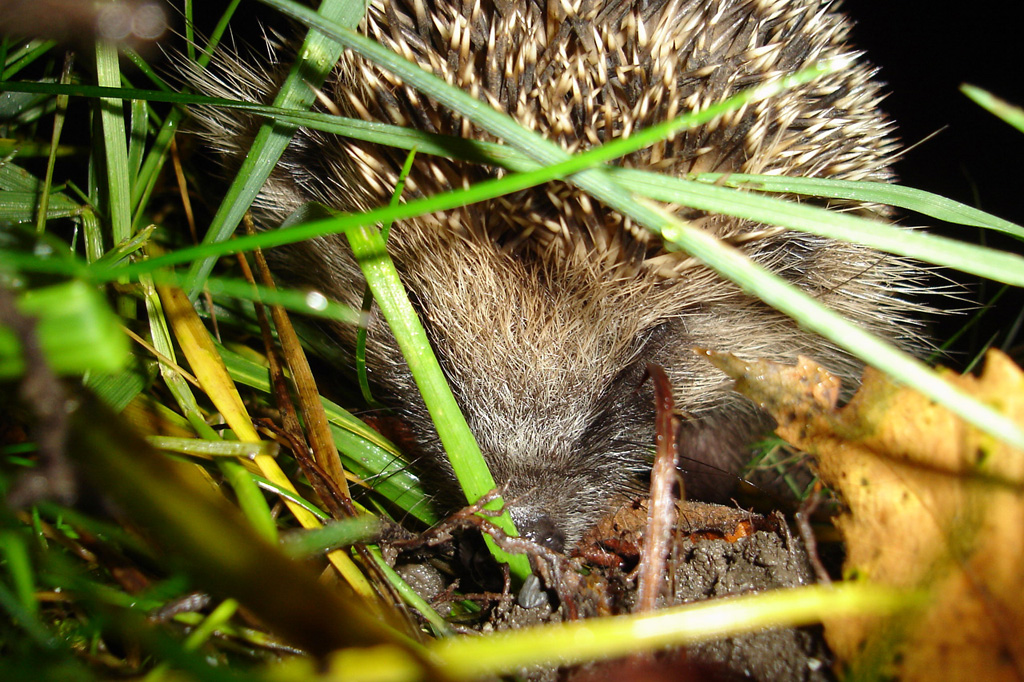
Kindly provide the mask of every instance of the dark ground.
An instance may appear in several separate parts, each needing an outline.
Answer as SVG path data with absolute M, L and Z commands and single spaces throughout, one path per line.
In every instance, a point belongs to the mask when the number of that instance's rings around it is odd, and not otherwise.
M 671 585 L 657 600 L 658 607 L 681 605 L 709 599 L 797 587 L 815 583 L 802 543 L 788 530 L 782 515 L 764 517 L 733 507 L 686 501 L 678 504 L 679 517 L 669 545 L 669 555 L 658 581 Z M 463 622 L 463 627 L 482 632 L 520 628 L 584 617 L 608 616 L 635 612 L 638 584 L 636 570 L 647 522 L 647 501 L 627 502 L 600 521 L 568 556 L 534 549 L 535 567 L 548 590 L 546 603 L 528 608 L 491 602 L 480 620 Z M 687 647 L 684 655 L 678 648 L 655 657 L 639 656 L 624 661 L 587 664 L 578 669 L 537 666 L 516 671 L 520 678 L 537 682 L 593 680 L 631 679 L 714 680 L 756 680 L 764 682 L 830 682 L 832 659 L 818 627 L 764 629 L 738 636 L 718 639 Z M 460 553 L 449 544 L 400 555 L 396 568 L 407 577 L 415 571 L 417 588 L 430 587 L 424 598 L 437 599 L 440 612 L 451 597 L 439 587 L 454 578 L 433 568 L 445 565 L 457 575 L 462 587 L 470 577 L 459 570 L 467 563 L 449 558 Z M 436 581 L 421 582 L 422 577 L 436 572 Z M 640 667 L 627 674 L 618 668 L 631 665 Z

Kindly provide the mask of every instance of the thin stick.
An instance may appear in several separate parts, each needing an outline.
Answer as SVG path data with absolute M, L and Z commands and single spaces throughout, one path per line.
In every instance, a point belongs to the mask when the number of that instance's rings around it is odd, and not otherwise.
M 668 377 L 661 366 L 648 363 L 647 371 L 652 380 L 655 391 L 656 423 L 656 453 L 652 470 L 650 499 L 645 537 L 641 553 L 637 604 L 634 611 L 638 613 L 653 611 L 667 571 L 666 565 L 671 534 L 677 520 L 677 509 L 672 493 L 672 487 L 677 477 L 678 453 L 677 437 L 679 425 L 674 413 L 674 401 Z

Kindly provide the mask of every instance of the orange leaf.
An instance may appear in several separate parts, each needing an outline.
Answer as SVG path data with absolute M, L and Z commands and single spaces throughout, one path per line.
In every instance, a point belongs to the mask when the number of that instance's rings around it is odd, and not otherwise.
M 774 415 L 779 423 L 778 434 L 794 445 L 815 455 L 820 478 L 841 496 L 849 510 L 836 521 L 847 544 L 845 575 L 897 587 L 923 587 L 932 591 L 931 603 L 922 611 L 895 619 L 869 618 L 826 621 L 827 639 L 848 670 L 869 675 L 886 674 L 904 680 L 966 679 L 1017 680 L 1024 678 L 1024 487 L 1024 454 L 986 435 L 914 391 L 895 384 L 876 371 L 866 370 L 860 390 L 845 407 L 837 407 L 839 393 L 837 380 L 804 358 L 793 368 L 714 355 L 711 360 L 737 379 L 737 386 Z M 982 376 L 946 374 L 951 383 L 1024 425 L 1024 372 L 999 351 L 990 351 Z

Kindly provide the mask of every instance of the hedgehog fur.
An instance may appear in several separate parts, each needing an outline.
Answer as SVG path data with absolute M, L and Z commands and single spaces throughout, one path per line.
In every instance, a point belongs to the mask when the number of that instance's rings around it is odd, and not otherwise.
M 555 547 L 574 542 L 618 494 L 631 490 L 649 461 L 654 437 L 653 394 L 644 380 L 646 362 L 666 368 L 684 424 L 680 437 L 689 494 L 713 500 L 726 496 L 752 439 L 768 430 L 772 422 L 692 349 L 700 346 L 752 358 L 787 360 L 807 354 L 848 379 L 860 373 L 858 361 L 680 253 L 564 181 L 393 225 L 387 247 L 418 310 L 446 376 L 498 483 L 505 484 L 519 530 Z M 831 2 L 820 0 L 436 0 L 373 0 L 360 30 L 574 153 L 721 101 L 747 88 L 838 55 L 853 58 L 850 66 L 773 98 L 749 105 L 620 160 L 621 165 L 670 173 L 735 172 L 891 182 L 895 151 L 891 124 L 877 106 L 882 97 L 873 69 L 846 43 L 851 24 Z M 915 306 L 904 298 L 920 287 L 918 266 L 865 247 L 680 208 L 677 215 L 733 243 L 750 257 L 863 327 L 906 347 L 916 344 Z M 259 225 L 271 229 L 311 200 L 349 213 L 381 206 L 390 199 L 407 152 L 301 128 L 253 207 Z M 340 115 L 483 140 L 498 141 L 367 60 L 346 52 L 322 89 Z M 433 481 L 450 507 L 459 506 L 453 475 L 412 377 L 386 324 L 375 309 L 368 324 L 368 367 L 371 380 L 416 437 L 416 470 Z M 338 235 L 275 250 L 271 264 L 284 284 L 314 288 L 358 307 L 366 284 L 343 237 Z M 269 102 L 283 70 L 276 62 L 285 51 L 271 49 L 269 64 L 222 53 L 211 70 L 189 77 L 206 94 Z M 429 195 L 503 174 L 499 169 L 420 154 L 406 182 L 405 199 Z M 197 115 L 211 148 L 223 153 L 227 168 L 238 167 L 258 123 L 234 110 L 202 109 Z M 834 207 L 885 220 L 884 207 L 833 201 Z M 340 325 L 331 330 L 341 344 L 352 347 L 356 329 Z

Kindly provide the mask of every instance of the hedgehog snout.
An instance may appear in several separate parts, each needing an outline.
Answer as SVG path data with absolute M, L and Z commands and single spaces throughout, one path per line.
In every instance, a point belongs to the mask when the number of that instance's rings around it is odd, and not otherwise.
M 551 515 L 541 510 L 520 507 L 510 506 L 509 512 L 521 536 L 537 544 L 557 552 L 562 552 L 566 544 L 566 535 Z

